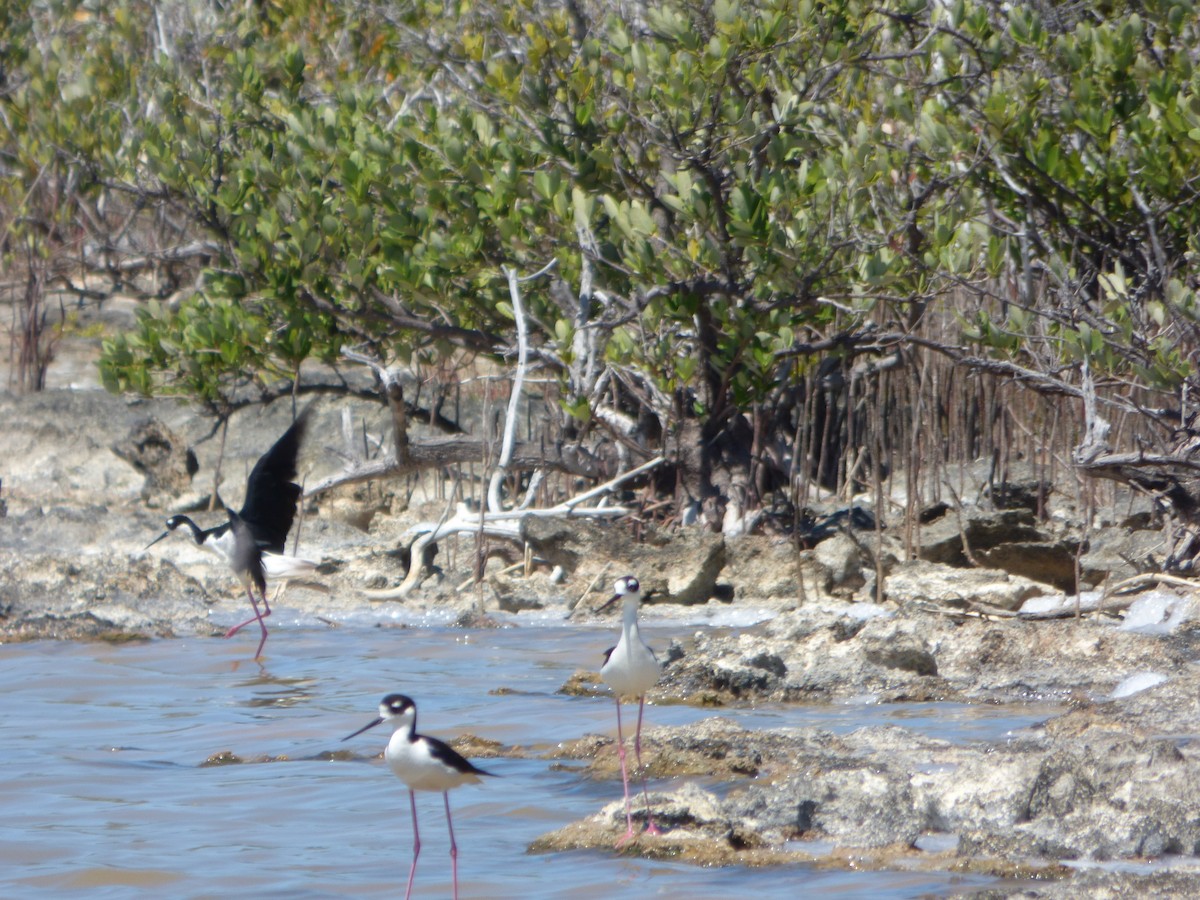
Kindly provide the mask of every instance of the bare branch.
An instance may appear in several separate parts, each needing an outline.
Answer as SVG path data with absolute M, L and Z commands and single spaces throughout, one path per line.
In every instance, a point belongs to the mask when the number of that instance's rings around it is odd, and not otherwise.
M 520 402 L 524 384 L 528 357 L 528 341 L 527 326 L 518 277 L 515 269 L 505 267 L 504 271 L 507 279 L 517 328 L 518 360 L 507 407 L 500 454 L 490 479 L 487 497 L 489 510 L 499 513 L 503 508 L 500 493 L 500 488 L 511 462 Z

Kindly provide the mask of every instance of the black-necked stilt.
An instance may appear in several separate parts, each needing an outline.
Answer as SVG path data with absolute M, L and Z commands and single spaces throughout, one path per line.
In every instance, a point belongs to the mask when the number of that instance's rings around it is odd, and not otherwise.
M 223 557 L 244 586 L 255 612 L 255 616 L 229 629 L 224 636 L 229 637 L 253 622 L 260 624 L 261 636 L 255 658 L 260 658 L 268 634 L 264 619 L 272 613 L 266 596 L 266 580 L 296 577 L 314 572 L 317 562 L 284 555 L 286 539 L 293 523 L 302 488 L 296 483 L 298 452 L 306 430 L 311 406 L 302 411 L 290 427 L 256 463 L 248 478 L 244 503 L 239 513 L 227 508 L 228 521 L 211 529 L 202 529 L 186 515 L 174 515 L 166 520 L 166 531 L 147 546 L 152 546 L 182 526 L 187 527 L 196 544 Z M 264 607 L 260 613 L 258 598 Z
M 449 790 L 467 784 L 481 782 L 480 776 L 490 776 L 494 774 L 477 767 L 440 739 L 416 733 L 416 705 L 411 698 L 400 694 L 390 694 L 383 699 L 379 708 L 379 717 L 342 740 L 348 740 L 386 721 L 390 722 L 394 730 L 385 751 L 385 758 L 394 774 L 402 780 L 409 789 L 414 835 L 413 857 L 407 883 L 406 900 L 411 894 L 420 845 L 415 796 L 417 790 L 442 792 L 449 830 L 452 867 L 453 895 L 457 899 L 457 852 L 448 797 Z
M 627 696 L 638 696 L 639 708 L 635 738 L 635 755 L 639 772 L 642 767 L 640 752 L 640 735 L 646 694 L 657 682 L 660 676 L 660 665 L 652 650 L 641 638 L 636 615 L 642 595 L 639 583 L 634 576 L 624 576 L 615 582 L 615 595 L 597 610 L 605 610 L 618 600 L 622 601 L 622 631 L 618 644 L 606 652 L 606 660 L 600 671 L 602 680 L 613 688 L 617 706 L 618 750 L 623 780 L 628 831 L 616 846 L 621 847 L 634 836 L 628 774 L 621 722 L 621 700 Z M 644 772 L 642 780 L 647 812 L 647 834 L 661 834 L 653 821 Z

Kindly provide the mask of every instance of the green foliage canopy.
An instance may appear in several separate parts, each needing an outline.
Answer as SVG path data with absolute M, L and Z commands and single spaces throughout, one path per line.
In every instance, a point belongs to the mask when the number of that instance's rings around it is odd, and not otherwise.
M 601 380 L 578 338 L 587 329 L 606 364 L 643 389 L 668 428 L 694 415 L 714 434 L 745 409 L 774 403 L 811 362 L 812 347 L 852 352 L 866 324 L 902 336 L 924 319 L 951 315 L 947 297 L 969 298 L 964 335 L 1001 356 L 1051 371 L 1084 356 L 1109 375 L 1171 391 L 1194 374 L 1187 348 L 1195 339 L 1196 174 L 1200 141 L 1195 5 L 1155 0 L 1128 16 L 1102 7 L 846 0 L 724 0 L 636 6 L 520 0 L 500 6 L 307 2 L 240 5 L 219 14 L 201 4 L 57 5 L 26 0 L 6 41 L 4 207 L 20 210 L 22 191 L 48 166 L 69 174 L 76 194 L 118 192 L 141 215 L 209 243 L 193 294 L 143 311 L 136 332 L 107 342 L 101 369 L 109 388 L 183 393 L 215 400 L 237 384 L 289 375 L 308 357 L 334 362 L 346 344 L 365 345 L 385 358 L 442 357 L 456 346 L 502 356 L 512 347 L 512 316 L 501 266 L 532 272 L 554 258 L 558 283 L 532 288 L 528 301 L 539 361 L 563 378 L 565 409 L 586 419 Z

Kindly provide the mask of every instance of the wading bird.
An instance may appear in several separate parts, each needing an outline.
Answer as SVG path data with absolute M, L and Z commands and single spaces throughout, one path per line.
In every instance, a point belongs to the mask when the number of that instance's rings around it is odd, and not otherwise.
M 379 708 L 379 717 L 342 740 L 348 740 L 384 722 L 389 722 L 394 730 L 384 754 L 390 769 L 409 789 L 414 835 L 413 855 L 405 896 L 407 900 L 411 895 L 420 847 L 415 794 L 417 790 L 442 792 L 449 831 L 452 868 L 453 897 L 458 898 L 457 869 L 457 851 L 448 797 L 448 791 L 465 784 L 480 783 L 481 777 L 494 775 L 477 767 L 440 739 L 419 734 L 416 730 L 416 708 L 413 699 L 401 694 L 390 694 L 383 699 Z
M 641 601 L 641 590 L 638 580 L 632 576 L 624 576 L 615 582 L 615 595 L 597 610 L 602 611 L 618 601 L 622 601 L 622 633 L 617 645 L 609 650 L 600 672 L 602 680 L 613 688 L 617 706 L 618 752 L 622 772 L 628 832 L 616 843 L 619 848 L 635 836 L 632 818 L 628 773 L 621 721 L 621 698 L 636 696 L 639 702 L 638 718 L 635 734 L 635 754 L 638 770 L 641 771 L 640 738 L 646 692 L 656 684 L 660 675 L 660 666 L 652 650 L 641 638 L 637 618 L 638 608 Z M 653 822 L 644 772 L 642 781 L 647 813 L 647 833 L 656 835 L 661 833 Z
M 256 463 L 248 479 L 244 504 L 238 513 L 226 507 L 228 521 L 210 529 L 202 529 L 186 515 L 174 515 L 166 520 L 166 531 L 148 545 L 147 549 L 181 527 L 186 527 L 197 545 L 224 558 L 245 588 L 255 613 L 254 617 L 230 628 L 225 636 L 230 637 L 247 625 L 258 621 L 262 635 L 254 658 L 260 658 L 268 633 L 264 619 L 272 614 L 266 595 L 266 580 L 294 578 L 313 573 L 318 565 L 313 561 L 284 555 L 286 539 L 293 523 L 302 489 L 296 482 L 298 452 L 306 431 L 310 406 L 298 416 L 290 427 Z

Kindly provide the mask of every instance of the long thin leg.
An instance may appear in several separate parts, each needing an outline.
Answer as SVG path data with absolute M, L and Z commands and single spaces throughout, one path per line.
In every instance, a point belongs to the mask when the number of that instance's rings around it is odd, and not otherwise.
M 620 698 L 616 698 L 617 710 L 618 740 L 618 753 L 623 780 L 625 805 L 627 821 L 627 832 L 617 843 L 615 847 L 619 848 L 633 838 L 635 834 L 632 821 L 631 808 L 626 758 L 621 721 L 621 709 Z
M 639 706 L 639 710 L 635 735 L 635 753 L 638 770 L 641 774 L 644 800 L 646 805 L 648 826 L 646 830 L 648 834 L 657 835 L 661 833 L 653 820 L 648 794 L 647 781 L 644 768 L 642 764 L 640 752 L 640 735 L 642 724 L 645 696 L 641 695 Z
M 449 832 L 450 840 L 450 853 L 452 866 L 453 900 L 458 900 L 457 867 L 457 848 L 455 840 L 449 803 L 448 798 L 448 792 L 443 792 L 444 801 Z
M 413 857 L 407 884 L 405 900 L 409 900 L 412 891 L 416 867 L 421 845 L 420 843 L 417 819 L 417 812 L 415 800 L 415 791 L 409 790 L 414 834 Z
M 271 612 L 268 605 L 265 612 L 260 613 L 257 600 L 252 591 L 248 589 L 248 596 L 255 611 L 255 616 L 228 629 L 225 635 L 226 638 L 231 637 L 246 626 L 257 622 L 262 626 L 262 620 L 271 614 Z
M 267 630 L 264 619 L 272 614 L 265 593 L 262 598 L 264 611 L 260 612 L 257 600 L 253 594 L 253 590 L 248 588 L 247 593 L 255 612 L 255 616 L 227 630 L 225 638 L 231 637 L 244 627 L 255 622 L 259 624 L 262 635 L 255 656 L 256 660 L 261 657 L 262 650 L 267 638 Z
M 261 634 L 260 642 L 256 651 L 255 658 L 256 660 L 260 658 L 268 636 L 268 631 L 264 619 L 272 614 L 264 591 L 262 594 L 262 599 L 264 610 L 262 615 L 259 619 Z

